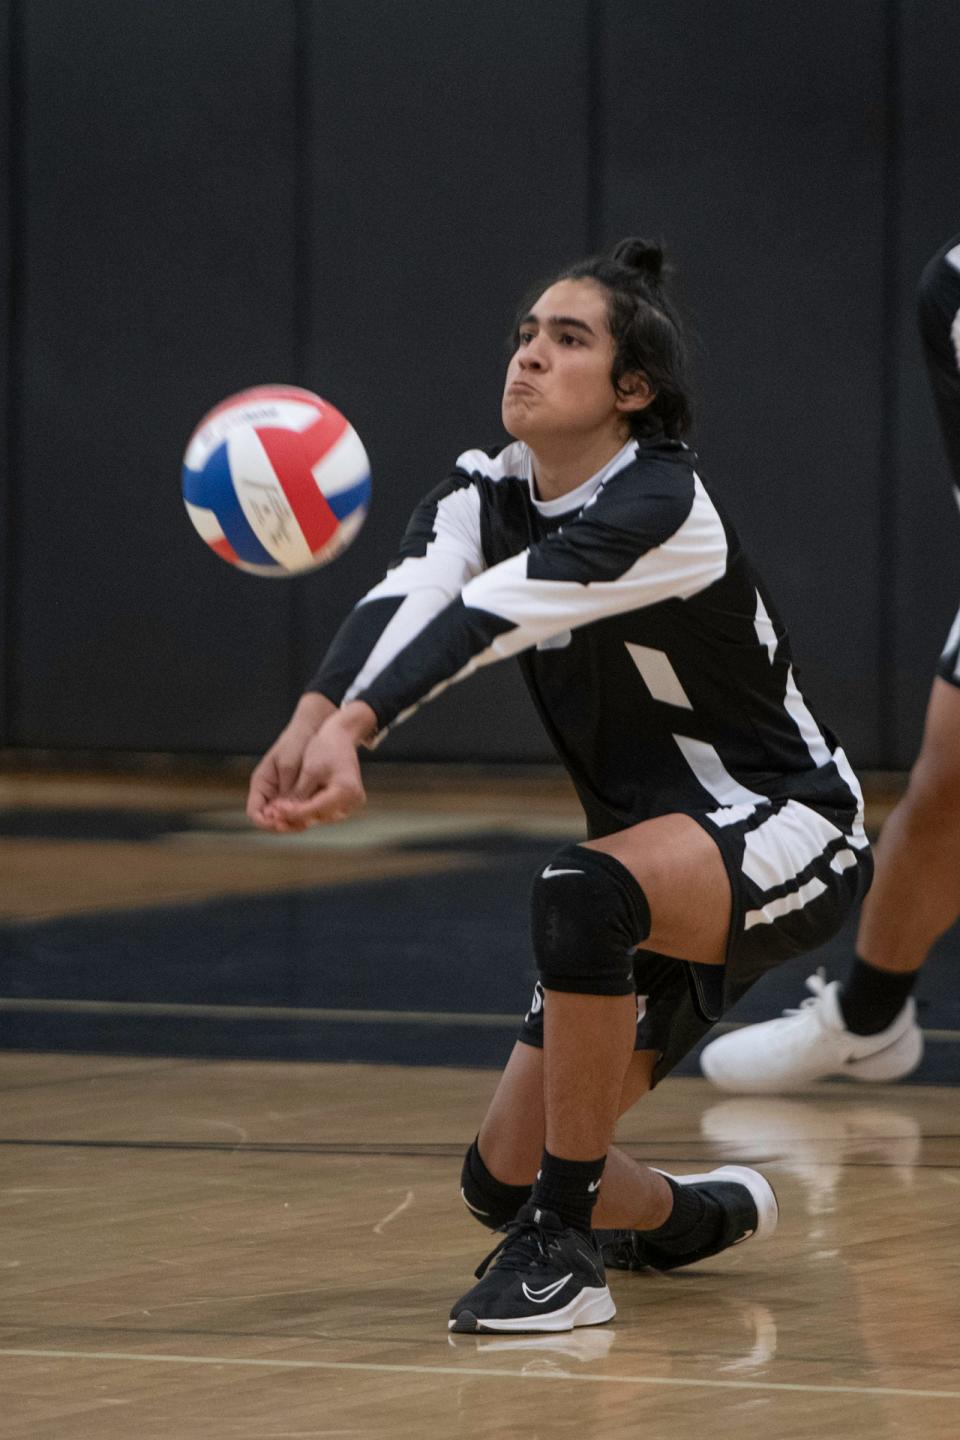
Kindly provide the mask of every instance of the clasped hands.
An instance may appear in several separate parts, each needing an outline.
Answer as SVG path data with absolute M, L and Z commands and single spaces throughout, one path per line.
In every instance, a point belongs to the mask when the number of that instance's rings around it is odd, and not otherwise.
M 362 701 L 353 701 L 339 709 L 323 696 L 312 692 L 302 697 L 288 725 L 251 774 L 246 815 L 258 828 L 275 833 L 299 832 L 315 824 L 333 823 L 345 819 L 365 805 L 366 798 L 356 749 L 375 734 L 377 727 L 376 713 Z

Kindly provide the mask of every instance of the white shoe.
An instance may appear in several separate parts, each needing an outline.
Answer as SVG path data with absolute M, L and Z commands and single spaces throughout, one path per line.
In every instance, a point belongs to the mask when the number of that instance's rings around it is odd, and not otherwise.
M 741 1028 L 719 1037 L 704 1048 L 699 1059 L 703 1073 L 720 1090 L 743 1093 L 787 1093 L 819 1079 L 838 1076 L 873 1082 L 895 1081 L 915 1070 L 923 1055 L 923 1038 L 916 1021 L 916 1004 L 911 996 L 889 1027 L 876 1035 L 862 1036 L 851 1033 L 846 1027 L 839 1003 L 839 983 L 826 981 L 823 970 L 805 980 L 812 995 L 778 1019 Z

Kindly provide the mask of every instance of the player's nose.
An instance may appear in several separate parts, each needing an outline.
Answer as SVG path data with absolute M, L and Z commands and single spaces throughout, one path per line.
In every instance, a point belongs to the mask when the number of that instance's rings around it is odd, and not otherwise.
M 531 340 L 518 354 L 519 363 L 522 370 L 533 370 L 538 371 L 544 369 L 544 355 L 542 345 L 538 337 Z

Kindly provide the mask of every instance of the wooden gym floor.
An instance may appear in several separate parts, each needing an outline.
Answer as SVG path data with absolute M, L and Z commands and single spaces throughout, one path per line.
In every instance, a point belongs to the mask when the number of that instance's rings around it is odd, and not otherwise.
M 736 1099 L 708 1089 L 693 1061 L 622 1122 L 622 1141 L 634 1156 L 683 1173 L 731 1159 L 760 1166 L 778 1189 L 782 1220 L 775 1237 L 674 1275 L 611 1275 L 619 1315 L 610 1325 L 554 1337 L 449 1337 L 445 1316 L 489 1244 L 456 1197 L 460 1158 L 482 1115 L 529 984 L 522 897 L 536 857 L 579 829 L 567 787 L 552 776 L 415 778 L 384 768 L 374 780 L 369 808 L 356 826 L 274 846 L 243 826 L 238 782 L 0 775 L 0 1039 L 0 1434 L 7 1440 L 331 1437 L 542 1439 L 553 1436 L 874 1440 L 959 1436 L 960 1122 L 957 1117 L 956 937 L 948 937 L 923 978 L 928 1057 L 915 1083 L 884 1087 L 823 1084 L 791 1099 Z M 802 979 L 817 962 L 841 969 L 844 943 L 783 974 L 738 1017 L 756 1018 L 802 998 Z

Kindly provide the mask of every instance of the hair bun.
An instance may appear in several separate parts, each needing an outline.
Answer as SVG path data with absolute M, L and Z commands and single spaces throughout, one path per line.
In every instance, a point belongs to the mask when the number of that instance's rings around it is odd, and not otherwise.
M 612 250 L 612 259 L 621 264 L 639 271 L 650 280 L 656 283 L 660 281 L 664 263 L 663 249 L 659 244 L 637 237 L 629 237 L 620 241 Z

